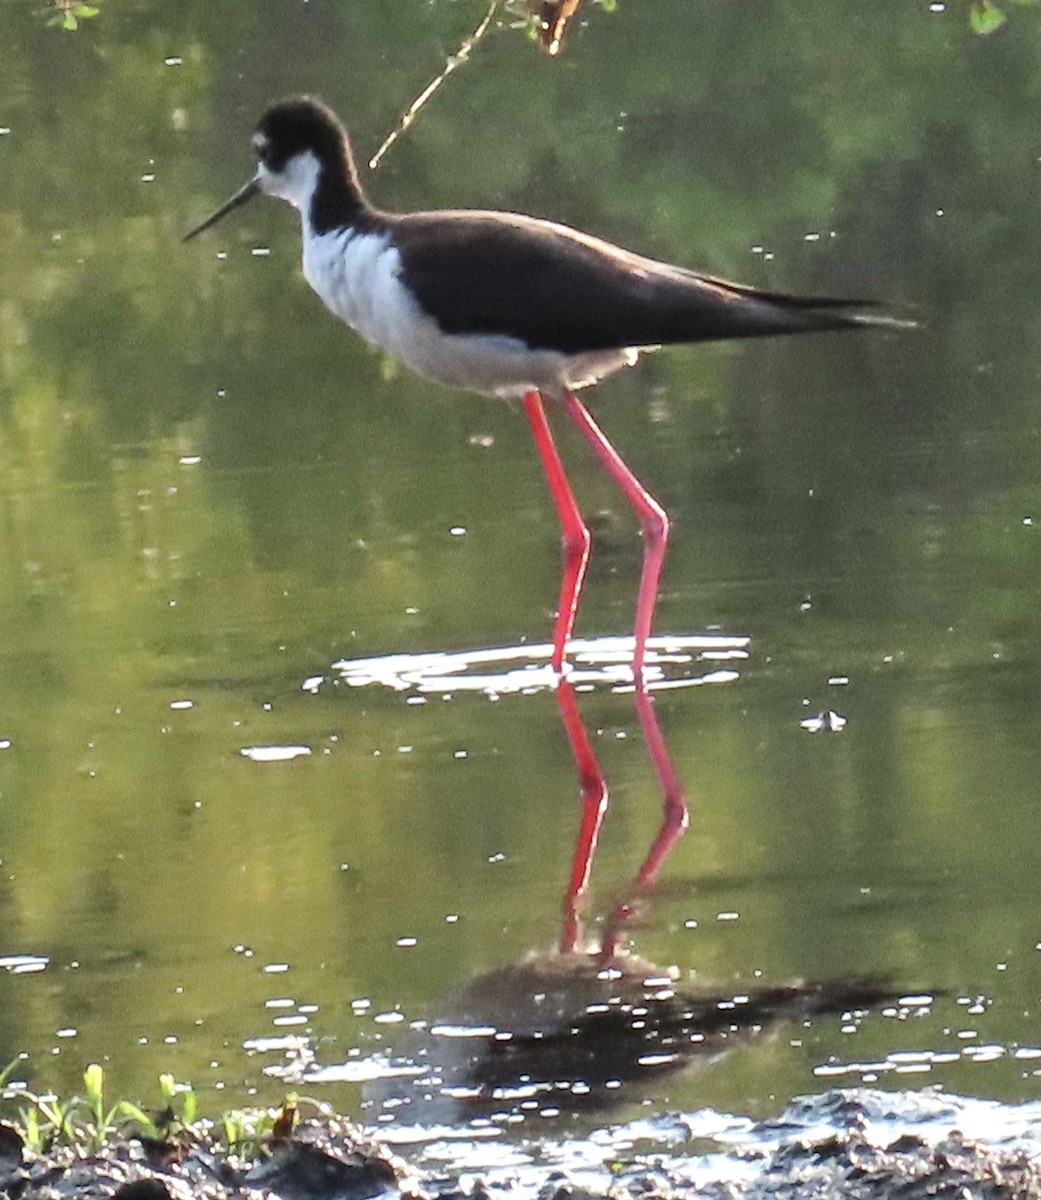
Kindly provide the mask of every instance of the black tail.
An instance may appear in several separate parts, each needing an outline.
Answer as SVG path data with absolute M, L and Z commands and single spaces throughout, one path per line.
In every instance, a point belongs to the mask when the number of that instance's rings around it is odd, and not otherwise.
M 912 318 L 901 315 L 885 304 L 870 300 L 809 296 L 767 291 L 717 278 L 691 273 L 690 280 L 696 286 L 687 290 L 689 324 L 676 330 L 675 341 L 710 340 L 864 328 L 913 329 L 919 324 Z

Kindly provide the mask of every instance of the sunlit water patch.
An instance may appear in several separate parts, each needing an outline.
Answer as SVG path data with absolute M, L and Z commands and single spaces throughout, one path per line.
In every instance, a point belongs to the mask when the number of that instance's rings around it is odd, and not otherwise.
M 397 691 L 436 693 L 467 691 L 483 692 L 492 698 L 515 693 L 530 694 L 555 687 L 557 676 L 550 665 L 551 643 L 455 651 L 433 651 L 338 660 L 330 669 L 350 687 L 380 686 Z M 749 659 L 750 638 L 717 634 L 658 636 L 649 640 L 645 674 L 651 691 L 735 682 L 739 677 L 738 665 Z M 567 677 L 578 692 L 605 686 L 616 693 L 634 689 L 632 666 L 633 637 L 602 637 L 569 642 Z M 303 689 L 316 693 L 329 679 L 325 674 L 306 678 Z
M 523 1140 L 510 1140 L 490 1123 L 464 1132 L 453 1126 L 412 1127 L 401 1125 L 378 1130 L 378 1139 L 407 1151 L 416 1176 L 435 1184 L 446 1177 L 479 1184 L 483 1195 L 521 1197 L 545 1195 L 562 1188 L 592 1196 L 655 1193 L 755 1196 L 1022 1195 L 1035 1195 L 1036 1173 L 1031 1163 L 1041 1152 L 1041 1103 L 1034 1101 L 1012 1105 L 931 1091 L 912 1093 L 858 1088 L 795 1098 L 777 1117 L 758 1120 L 709 1108 L 649 1115 L 595 1128 L 584 1136 L 559 1137 L 530 1130 Z
M 795 1099 L 776 1119 L 755 1120 L 710 1109 L 656 1115 L 596 1129 L 587 1137 L 553 1138 L 534 1135 L 519 1143 L 490 1138 L 486 1129 L 462 1141 L 452 1129 L 418 1147 L 414 1164 L 422 1174 L 474 1173 L 490 1196 L 545 1194 L 548 1179 L 577 1191 L 593 1195 L 643 1193 L 651 1182 L 674 1193 L 740 1196 L 851 1195 L 850 1181 L 876 1179 L 884 1186 L 856 1191 L 856 1195 L 943 1194 L 948 1172 L 971 1184 L 973 1168 L 985 1176 L 989 1161 L 1027 1159 L 1041 1152 L 1041 1103 L 1008 1104 L 934 1093 L 894 1093 L 857 1089 Z M 401 1128 L 379 1135 L 392 1143 L 405 1144 L 415 1132 Z M 984 1194 L 967 1187 L 957 1194 Z
M 29 974 L 37 973 L 45 970 L 49 963 L 49 957 L 33 954 L 9 954 L 0 956 L 0 968 L 5 970 L 14 975 Z
M 239 754 L 251 761 L 260 763 L 283 762 L 291 761 L 297 758 L 309 756 L 312 752 L 310 747 L 302 745 L 271 745 L 242 747 Z

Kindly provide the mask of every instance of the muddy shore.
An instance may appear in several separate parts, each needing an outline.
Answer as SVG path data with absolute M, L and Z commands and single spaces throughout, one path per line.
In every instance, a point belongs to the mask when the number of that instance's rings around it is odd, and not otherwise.
M 478 1170 L 470 1151 L 480 1143 L 431 1139 L 394 1154 L 362 1128 L 337 1119 L 304 1122 L 291 1136 L 265 1147 L 252 1161 L 242 1161 L 222 1149 L 217 1139 L 204 1134 L 177 1146 L 134 1139 L 116 1141 L 91 1156 L 65 1146 L 42 1156 L 29 1153 L 13 1125 L 0 1126 L 0 1194 L 13 1200 L 67 1200 L 114 1196 L 120 1200 L 230 1200 L 257 1194 L 296 1200 L 362 1200 L 394 1194 L 425 1200 L 514 1197 L 520 1200 L 617 1200 L 652 1197 L 707 1198 L 711 1200 L 881 1200 L 938 1197 L 1012 1200 L 1041 1196 L 1041 1105 L 1008 1106 L 926 1093 L 894 1093 L 859 1089 L 830 1092 L 796 1101 L 776 1120 L 744 1123 L 713 1140 L 702 1135 L 704 1114 L 666 1114 L 632 1126 L 609 1127 L 587 1141 L 554 1146 L 535 1137 L 482 1145 Z

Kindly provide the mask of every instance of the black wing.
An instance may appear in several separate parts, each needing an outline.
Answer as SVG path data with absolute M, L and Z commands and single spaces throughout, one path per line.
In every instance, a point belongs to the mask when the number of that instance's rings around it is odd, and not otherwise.
M 871 301 L 802 297 L 761 291 L 646 258 L 560 225 L 518 215 L 487 212 L 432 212 L 388 218 L 403 260 L 403 280 L 445 333 L 510 334 L 530 346 L 567 353 L 877 325 L 907 324 L 883 313 Z

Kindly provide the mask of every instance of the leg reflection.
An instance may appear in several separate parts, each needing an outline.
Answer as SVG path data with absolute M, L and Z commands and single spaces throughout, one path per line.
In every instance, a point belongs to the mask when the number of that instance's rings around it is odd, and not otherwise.
M 582 811 L 563 908 L 563 925 L 559 945 L 562 954 L 577 950 L 580 939 L 580 919 L 600 830 L 608 805 L 608 790 L 604 775 L 579 712 L 573 687 L 565 676 L 557 684 L 557 700 L 565 730 L 578 772 Z M 690 814 L 645 681 L 642 677 L 635 693 L 636 710 L 663 796 L 662 820 L 654 840 L 641 865 L 609 917 L 601 943 L 601 957 L 605 960 L 613 957 L 636 902 L 657 880 L 665 860 L 688 827 Z
M 645 675 L 640 676 L 635 694 L 636 710 L 663 796 L 662 819 L 656 836 L 643 862 L 629 887 L 615 907 L 607 921 L 601 945 L 601 955 L 606 960 L 615 955 L 619 941 L 633 912 L 634 905 L 646 891 L 656 883 L 664 862 L 689 825 L 689 810 L 658 721 L 652 698 L 648 690 Z
M 605 778 L 578 710 L 573 688 L 565 676 L 558 680 L 556 695 L 563 722 L 578 772 L 582 807 L 581 820 L 573 854 L 571 871 L 564 902 L 563 926 L 560 939 L 560 951 L 566 954 L 575 950 L 579 939 L 579 912 L 584 899 L 600 829 L 608 804 L 608 792 Z

